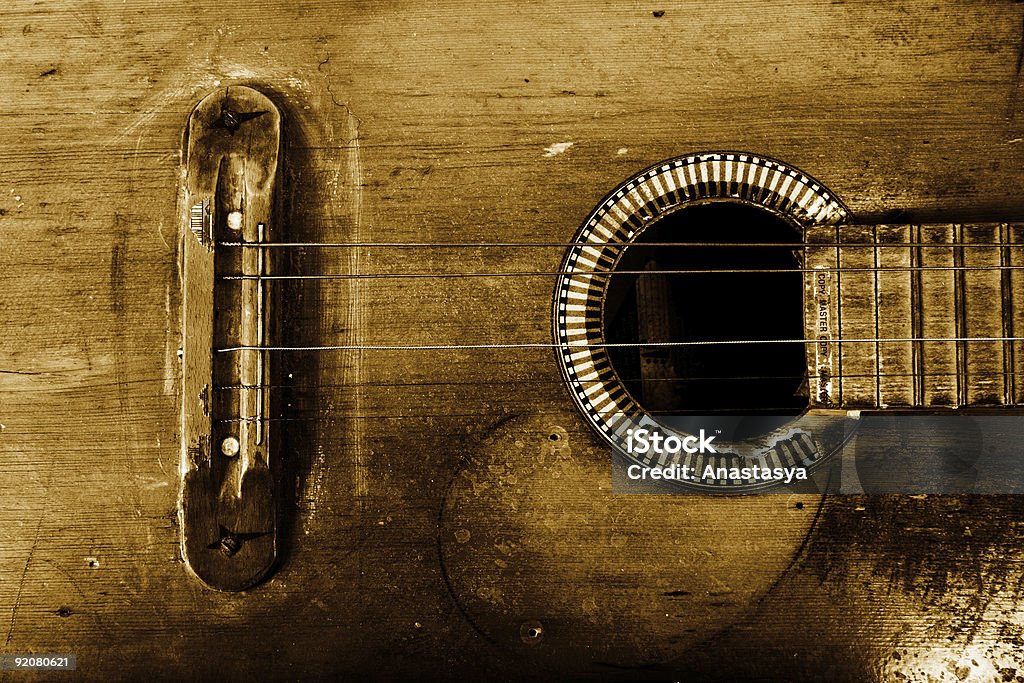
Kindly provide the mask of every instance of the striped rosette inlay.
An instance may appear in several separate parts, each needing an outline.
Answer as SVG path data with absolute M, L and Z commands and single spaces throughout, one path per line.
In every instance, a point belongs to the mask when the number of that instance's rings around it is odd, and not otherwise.
M 641 420 L 652 420 L 630 395 L 613 368 L 605 348 L 603 304 L 610 277 L 624 251 L 651 223 L 688 205 L 718 201 L 738 201 L 761 207 L 801 226 L 832 225 L 846 222 L 847 212 L 843 205 L 820 183 L 800 171 L 775 160 L 747 153 L 701 153 L 670 159 L 634 175 L 603 199 L 578 229 L 560 267 L 554 296 L 553 331 L 561 370 L 576 403 L 594 429 L 615 448 L 625 452 L 625 431 Z M 767 461 L 803 461 L 816 455 L 789 444 L 764 455 Z M 706 456 L 681 454 L 667 458 L 667 462 L 642 462 L 647 465 L 693 464 Z

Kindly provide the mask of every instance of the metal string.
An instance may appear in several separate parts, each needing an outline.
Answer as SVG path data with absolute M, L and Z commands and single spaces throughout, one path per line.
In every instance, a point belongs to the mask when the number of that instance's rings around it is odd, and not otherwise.
M 329 419 L 353 419 L 376 420 L 390 419 L 397 420 L 446 418 L 480 418 L 480 413 L 440 413 L 418 414 L 414 416 L 404 415 L 388 415 L 352 413 L 344 414 L 332 412 Z M 317 414 L 303 417 L 267 417 L 221 418 L 213 421 L 219 424 L 269 422 L 321 422 L 325 417 Z M 762 413 L 798 415 L 800 410 L 791 406 L 771 406 L 769 407 L 752 407 L 726 411 L 725 415 L 731 413 L 743 415 L 753 415 Z M 709 411 L 681 410 L 669 413 L 662 411 L 657 412 L 645 411 L 649 415 L 667 415 L 672 416 L 691 415 L 700 416 L 707 415 Z M 537 412 L 530 411 L 535 415 L 564 415 L 564 413 L 555 411 Z
M 247 346 L 243 345 L 214 349 L 218 353 L 245 351 L 287 351 L 294 352 L 317 351 L 432 351 L 491 349 L 511 350 L 516 349 L 541 349 L 580 350 L 595 348 L 637 348 L 682 347 L 725 345 L 782 344 L 853 343 L 944 342 L 991 342 L 1024 341 L 1024 337 L 912 337 L 905 338 L 831 338 L 827 340 L 804 339 L 720 340 L 697 340 L 665 342 L 574 343 L 570 342 L 552 343 L 548 342 L 522 343 L 399 345 L 334 345 L 312 346 Z
M 888 247 L 958 248 L 989 248 L 1011 246 L 1019 246 L 1012 243 L 973 242 L 969 243 L 861 242 L 816 242 L 812 243 L 794 242 L 773 243 L 757 242 L 700 242 L 696 243 L 674 242 L 513 242 L 506 243 L 492 242 L 354 242 L 350 243 L 334 242 L 278 242 L 257 244 L 249 242 L 227 241 L 218 242 L 216 246 L 270 249 L 279 248 L 431 248 L 558 248 L 587 247 L 599 248 L 608 247 L 660 247 L 713 248 L 734 247 L 795 248 L 799 249 L 825 247 L 881 248 Z
M 237 346 L 215 349 L 219 353 L 246 351 L 431 351 L 489 349 L 556 349 L 685 347 L 694 346 L 766 344 L 863 343 L 934 342 L 991 342 L 1024 341 L 1024 337 L 914 337 L 908 338 L 874 338 L 814 340 L 802 339 L 734 340 L 701 340 L 670 342 L 616 343 L 520 343 L 397 345 Z M 326 247 L 331 248 L 364 248 L 379 247 L 408 248 L 522 248 L 623 246 L 708 247 L 770 247 L 795 249 L 841 247 L 853 248 L 908 247 L 937 247 L 948 248 L 1013 246 L 1005 243 L 793 243 L 524 243 L 434 243 L 362 242 L 358 243 L 308 242 L 253 243 L 243 242 L 220 242 L 222 246 L 256 248 Z M 752 273 L 760 274 L 783 273 L 846 272 L 961 271 L 1023 270 L 1024 266 L 917 266 L 874 268 L 722 269 L 642 271 L 569 271 L 540 272 L 454 273 L 384 273 L 262 276 L 258 279 L 291 280 L 307 280 L 478 277 L 541 277 L 593 275 L 604 276 L 617 275 Z M 225 280 L 249 280 L 257 276 L 230 275 L 219 277 Z
M 218 276 L 219 280 L 337 280 L 360 279 L 415 279 L 529 277 L 635 275 L 656 275 L 753 274 L 809 273 L 830 272 L 844 273 L 859 272 L 952 271 L 983 271 L 1024 270 L 1024 266 L 896 266 L 879 268 L 859 267 L 785 268 L 770 269 L 696 269 L 638 270 L 611 270 L 607 271 L 585 270 L 547 272 L 543 271 L 454 273 L 362 273 L 299 275 L 230 275 Z
M 564 380 L 560 377 L 543 379 L 513 379 L 465 381 L 467 380 L 399 382 L 365 382 L 310 384 L 272 384 L 260 385 L 238 384 L 212 386 L 216 390 L 253 390 L 265 388 L 301 391 L 311 391 L 332 388 L 384 388 L 409 387 L 503 385 L 514 384 L 543 385 L 564 385 Z M 623 383 L 645 382 L 678 383 L 720 381 L 767 381 L 817 379 L 816 375 L 802 374 L 786 375 L 720 376 L 707 376 L 667 378 L 620 378 Z M 958 376 L 957 372 L 939 372 L 937 373 L 882 373 L 883 378 L 929 377 L 933 378 Z M 991 377 L 1024 375 L 1024 371 L 1008 371 L 972 372 L 971 377 Z M 841 379 L 862 378 L 877 378 L 877 373 L 867 373 L 843 374 Z

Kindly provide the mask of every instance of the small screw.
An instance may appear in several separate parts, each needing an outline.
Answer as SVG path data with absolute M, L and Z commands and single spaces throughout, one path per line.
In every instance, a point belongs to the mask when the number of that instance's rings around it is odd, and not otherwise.
M 229 436 L 222 441 L 221 450 L 224 455 L 232 458 L 238 454 L 240 447 L 239 441 L 234 436 Z
M 228 229 L 236 232 L 242 229 L 242 213 L 239 211 L 233 211 L 227 214 L 226 222 Z
M 241 546 L 241 541 L 233 536 L 226 536 L 220 540 L 219 551 L 227 557 L 231 557 L 238 552 Z
M 246 112 L 242 113 L 234 111 L 225 107 L 222 107 L 220 115 L 210 126 L 212 128 L 222 128 L 228 131 L 232 136 L 240 127 L 245 122 L 263 115 L 267 113 L 266 111 L 254 112 Z
M 224 109 L 221 114 L 221 122 L 223 126 L 232 132 L 238 128 L 240 124 L 239 118 L 236 113 L 230 110 Z

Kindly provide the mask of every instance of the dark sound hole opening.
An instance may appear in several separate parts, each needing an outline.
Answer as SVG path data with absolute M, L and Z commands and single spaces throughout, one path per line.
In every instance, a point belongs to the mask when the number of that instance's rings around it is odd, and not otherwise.
M 613 275 L 607 289 L 604 309 L 605 339 L 610 343 L 695 341 L 803 339 L 803 277 L 799 274 L 801 234 L 792 223 L 762 208 L 733 200 L 686 207 L 655 222 L 626 250 L 615 270 L 622 271 L 650 271 L 650 275 Z M 651 415 L 765 415 L 746 432 L 765 433 L 807 408 L 805 349 L 803 343 L 753 344 L 714 344 L 666 348 L 609 348 L 609 357 L 618 375 L 639 405 Z M 664 271 L 724 270 L 793 269 L 785 273 L 672 273 Z M 644 246 L 653 242 L 721 244 L 725 246 Z M 745 246 L 741 243 L 782 243 L 774 247 Z

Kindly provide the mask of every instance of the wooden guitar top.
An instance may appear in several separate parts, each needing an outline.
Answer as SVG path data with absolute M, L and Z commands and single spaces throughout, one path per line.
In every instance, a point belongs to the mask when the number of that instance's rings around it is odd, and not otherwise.
M 1022 670 L 1024 500 L 1016 496 L 624 495 L 611 492 L 610 448 L 574 397 L 552 344 L 556 276 L 469 276 L 474 273 L 557 273 L 584 221 L 621 182 L 661 161 L 707 150 L 747 150 L 778 159 L 827 185 L 848 211 L 847 225 L 1013 225 L 1023 217 L 1024 107 L 1020 82 L 1023 5 L 1013 2 L 733 2 L 436 4 L 145 2 L 39 4 L 16 0 L 0 13 L 4 63 L 0 169 L 0 653 L 75 653 L 79 678 L 542 680 L 1014 680 Z M 868 457 L 956 463 L 963 452 L 1019 454 L 1019 434 L 948 429 L 931 421 L 915 432 L 888 418 L 855 436 Z M 190 226 L 196 204 L 199 231 L 228 229 L 228 214 L 241 211 L 246 241 L 271 240 L 347 247 L 242 250 L 228 273 L 209 261 Z M 954 350 L 940 361 L 952 373 L 1005 367 L 995 355 L 958 361 Z M 846 390 L 871 400 L 899 393 L 878 374 Z M 661 356 L 636 357 L 649 387 L 666 371 Z M 961 396 L 934 382 L 928 399 L 951 404 Z M 198 418 L 207 376 L 218 410 Z M 229 312 L 257 309 L 260 291 L 268 308 L 245 324 Z M 337 279 L 264 280 L 271 275 L 345 274 Z M 221 353 L 216 349 L 272 345 L 292 351 Z M 665 334 L 658 319 L 647 319 L 645 335 Z M 895 315 L 857 320 L 899 327 Z

